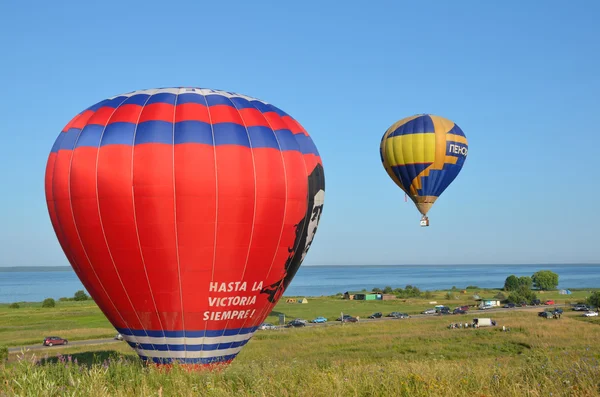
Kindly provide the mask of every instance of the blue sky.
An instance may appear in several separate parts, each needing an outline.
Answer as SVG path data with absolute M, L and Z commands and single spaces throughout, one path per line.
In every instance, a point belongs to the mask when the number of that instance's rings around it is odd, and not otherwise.
M 0 2 L 0 47 L 1 61 L 0 129 L 5 147 L 0 163 L 1 188 L 0 203 L 0 266 L 67 265 L 49 221 L 44 194 L 44 168 L 57 132 L 79 111 L 105 98 L 138 89 L 171 86 L 197 86 L 238 92 L 271 102 L 292 115 L 309 131 L 323 158 L 327 185 L 324 214 L 305 265 L 340 264 L 557 263 L 600 262 L 600 207 L 600 125 L 597 121 L 600 104 L 600 26 L 597 22 L 600 4 L 594 0 L 574 2 L 453 2 L 357 2 L 285 2 L 109 1 L 97 2 Z M 419 212 L 385 173 L 377 153 L 382 134 L 395 120 L 418 113 L 432 113 L 452 119 L 462 128 L 469 140 L 469 156 L 461 173 L 430 210 L 431 228 L 419 228 Z

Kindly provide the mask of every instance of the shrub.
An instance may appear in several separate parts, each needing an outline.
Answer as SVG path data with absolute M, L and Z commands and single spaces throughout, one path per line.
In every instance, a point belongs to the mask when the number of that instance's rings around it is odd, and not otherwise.
M 1 345 L 0 346 L 0 364 L 2 364 L 8 360 L 8 347 Z
M 48 298 L 43 301 L 42 306 L 44 308 L 48 308 L 55 307 L 56 304 L 54 299 L 52 298 Z
M 19 303 L 15 302 L 11 304 L 10 303 L 9 308 L 16 309 L 20 308 L 20 307 Z
M 78 290 L 74 295 L 74 300 L 77 301 L 84 301 L 89 299 L 89 296 L 85 294 L 86 293 L 82 290 Z

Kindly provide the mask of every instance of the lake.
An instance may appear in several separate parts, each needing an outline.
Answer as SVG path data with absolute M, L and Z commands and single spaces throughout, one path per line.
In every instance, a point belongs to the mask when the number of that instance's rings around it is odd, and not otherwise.
M 547 269 L 559 274 L 559 288 L 600 288 L 600 264 L 564 265 L 438 265 L 364 266 L 305 266 L 301 267 L 284 295 L 289 296 L 310 296 L 333 295 L 339 292 L 354 291 L 389 286 L 394 288 L 412 285 L 424 290 L 448 289 L 454 286 L 460 289 L 473 285 L 483 288 L 493 288 L 502 287 L 507 276 L 513 274 L 517 276 L 531 276 L 534 272 Z M 8 303 L 24 301 L 41 301 L 46 298 L 72 297 L 75 291 L 85 289 L 74 272 L 69 267 L 63 270 L 43 271 L 0 271 L 0 303 Z

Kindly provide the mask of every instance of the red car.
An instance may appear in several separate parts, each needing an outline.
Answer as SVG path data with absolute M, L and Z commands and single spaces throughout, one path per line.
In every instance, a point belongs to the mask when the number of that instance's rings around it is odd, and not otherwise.
M 46 337 L 43 342 L 43 345 L 46 346 L 60 345 L 64 345 L 68 344 L 68 340 L 59 337 L 53 336 L 49 337 Z

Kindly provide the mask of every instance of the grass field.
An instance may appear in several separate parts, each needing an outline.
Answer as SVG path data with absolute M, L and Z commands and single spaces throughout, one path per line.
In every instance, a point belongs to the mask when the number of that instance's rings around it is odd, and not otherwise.
M 27 354 L 19 360 L 13 360 L 0 374 L 0 394 L 48 396 L 64 395 L 101 396 L 139 395 L 150 396 L 232 395 L 291 396 L 525 396 L 591 396 L 600 393 L 600 350 L 595 346 L 600 337 L 600 319 L 582 319 L 576 312 L 568 312 L 559 320 L 542 319 L 534 311 L 495 313 L 499 327 L 474 329 L 448 329 L 447 325 L 455 316 L 350 324 L 311 328 L 259 331 L 229 367 L 221 371 L 188 372 L 179 368 L 167 372 L 141 365 L 130 348 L 123 342 L 102 346 L 54 350 L 53 356 L 43 357 Z M 61 359 L 54 357 L 58 352 L 70 356 L 71 361 L 77 358 L 77 364 L 69 363 L 68 357 Z M 510 326 L 511 332 L 501 332 L 501 325 Z
M 71 341 L 89 339 L 113 337 L 116 331 L 93 301 L 57 301 L 55 308 L 42 308 L 40 303 L 21 303 L 19 309 L 9 308 L 9 304 L 0 304 L 0 345 L 17 346 L 40 343 L 44 337 L 52 334 L 67 338 Z M 265 321 L 276 323 L 280 313 L 286 314 L 286 320 L 301 318 L 309 320 L 321 315 L 333 321 L 342 313 L 365 318 L 374 312 L 388 313 L 394 311 L 406 312 L 410 314 L 415 314 L 433 306 L 432 301 L 452 307 L 475 304 L 472 295 L 477 291 L 483 298 L 493 298 L 500 290 L 471 290 L 464 294 L 458 291 L 439 291 L 433 293 L 433 297 L 428 299 L 421 298 L 403 299 L 387 301 L 354 301 L 344 300 L 339 297 L 322 297 L 308 298 L 308 304 L 295 304 L 285 303 L 285 297 L 278 303 Z M 560 295 L 556 292 L 539 293 L 540 300 L 555 299 L 558 304 L 583 300 L 590 291 L 573 291 L 572 295 Z M 450 301 L 445 297 L 448 292 L 454 297 Z
M 142 365 L 133 351 L 123 342 L 87 347 L 57 347 L 42 353 L 15 355 L 0 373 L 0 396 L 48 396 L 67 395 L 90 396 L 228 396 L 560 396 L 594 396 L 600 394 L 600 318 L 582 318 L 580 313 L 567 310 L 560 320 L 543 319 L 535 311 L 473 312 L 466 316 L 446 316 L 350 324 L 258 332 L 229 367 L 219 371 L 188 371 L 175 367 L 169 371 Z M 74 340 L 84 336 L 113 336 L 115 331 L 92 302 L 58 302 L 54 309 L 43 309 L 38 304 L 16 309 L 0 306 L 0 343 L 8 341 L 7 336 L 22 341 L 32 339 L 36 345 L 41 342 L 40 335 L 51 329 Z M 322 314 L 333 319 L 342 312 L 365 317 L 375 311 L 389 312 L 395 310 L 415 313 L 429 306 L 428 300 L 361 302 L 323 297 L 309 299 L 309 304 L 278 304 L 273 312 L 284 312 L 288 318 L 300 317 L 309 319 Z M 451 321 L 467 321 L 476 316 L 488 316 L 497 320 L 498 327 L 474 329 L 447 329 Z M 542 299 L 560 299 L 557 303 L 574 302 L 584 297 L 585 291 L 567 297 L 553 293 L 543 294 Z M 443 299 L 445 292 L 440 292 L 433 300 L 451 307 L 471 302 L 466 295 L 450 301 Z M 501 332 L 502 324 L 511 327 L 511 332 Z M 498 291 L 490 291 L 483 296 L 493 296 Z

